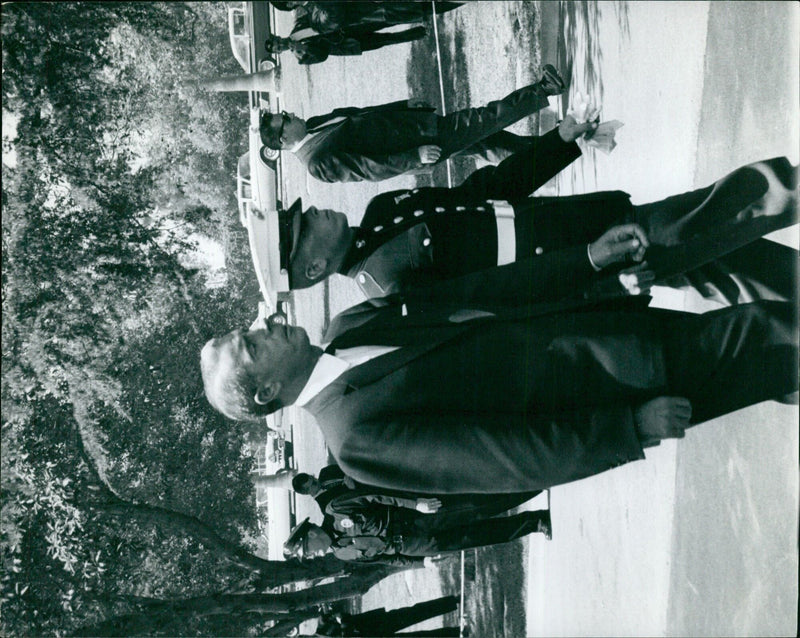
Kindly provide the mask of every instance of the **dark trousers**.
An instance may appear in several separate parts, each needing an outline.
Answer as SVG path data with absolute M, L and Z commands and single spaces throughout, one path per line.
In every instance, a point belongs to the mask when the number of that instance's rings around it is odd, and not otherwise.
M 661 314 L 663 351 L 670 395 L 687 397 L 693 405 L 692 423 L 700 423 L 762 401 L 779 398 L 798 389 L 798 338 L 796 302 L 760 301 L 701 314 L 655 311 Z
M 515 91 L 500 100 L 493 101 L 482 107 L 465 109 L 438 118 L 438 136 L 430 142 L 443 148 L 440 162 L 452 155 L 479 157 L 494 164 L 530 146 L 530 137 L 515 135 L 503 129 L 548 105 L 547 97 L 535 83 Z
M 441 553 L 450 552 L 508 542 L 537 531 L 541 522 L 549 519 L 549 511 L 532 511 L 505 517 L 478 520 L 471 524 L 441 529 L 435 527 L 431 517 L 430 522 L 424 518 L 435 516 L 422 514 L 407 519 L 392 530 L 394 534 L 402 534 L 402 540 L 397 552 L 409 556 L 431 556 Z
M 713 297 L 722 302 L 734 303 L 762 298 L 790 299 L 797 284 L 798 254 L 797 250 L 758 238 L 775 230 L 798 223 L 797 186 L 797 169 L 792 167 L 786 158 L 777 158 L 741 167 L 708 187 L 633 208 L 633 220 L 643 226 L 651 242 L 645 258 L 662 283 L 678 286 L 688 283 L 706 297 Z M 684 278 L 669 279 L 674 273 L 686 273 Z
M 458 599 L 454 596 L 447 596 L 418 603 L 412 606 L 392 610 L 378 609 L 359 614 L 343 616 L 343 625 L 354 628 L 361 636 L 390 636 L 403 629 L 432 618 L 452 612 L 456 610 Z
M 413 41 L 425 37 L 427 31 L 422 27 L 415 27 L 404 31 L 383 33 L 377 32 L 371 32 L 359 33 L 352 36 L 359 42 L 362 52 L 378 49 L 384 46 Z

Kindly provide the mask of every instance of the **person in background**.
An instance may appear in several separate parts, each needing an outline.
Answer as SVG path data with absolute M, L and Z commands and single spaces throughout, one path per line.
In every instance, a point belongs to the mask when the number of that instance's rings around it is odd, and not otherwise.
M 540 81 L 522 88 L 483 107 L 466 109 L 443 116 L 436 115 L 432 107 L 418 100 L 406 100 L 365 108 L 347 107 L 305 120 L 288 112 L 263 114 L 260 123 L 261 142 L 270 149 L 291 151 L 306 166 L 311 175 L 324 182 L 379 181 L 430 166 L 454 155 L 473 157 L 496 164 L 515 152 L 528 148 L 533 141 L 531 137 L 515 135 L 503 129 L 548 105 L 548 96 L 560 94 L 566 87 L 553 66 L 546 65 Z M 583 132 L 590 130 L 593 125 L 585 124 Z

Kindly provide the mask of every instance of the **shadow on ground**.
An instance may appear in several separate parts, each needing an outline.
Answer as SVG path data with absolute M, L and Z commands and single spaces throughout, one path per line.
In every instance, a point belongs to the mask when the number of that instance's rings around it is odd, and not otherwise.
M 467 619 L 467 627 L 471 636 L 499 637 L 506 636 L 524 636 L 526 631 L 525 575 L 523 567 L 527 562 L 522 541 L 516 541 L 507 544 L 465 552 L 465 604 L 464 613 Z M 451 592 L 458 596 L 460 592 L 460 562 L 456 557 L 440 564 L 439 568 L 443 591 Z M 457 624 L 457 618 L 452 624 Z

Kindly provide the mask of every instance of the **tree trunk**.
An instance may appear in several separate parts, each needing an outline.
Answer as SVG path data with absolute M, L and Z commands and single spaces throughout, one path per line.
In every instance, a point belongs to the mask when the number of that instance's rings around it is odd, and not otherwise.
M 297 473 L 297 471 L 293 469 L 292 470 L 270 475 L 254 475 L 253 480 L 256 488 L 266 489 L 269 488 L 277 488 L 281 489 L 292 490 L 292 480 Z
M 80 452 L 96 482 L 98 488 L 94 494 L 87 494 L 86 505 L 101 512 L 120 517 L 130 516 L 155 524 L 178 528 L 184 533 L 195 538 L 212 550 L 220 557 L 252 573 L 258 574 L 257 587 L 261 589 L 275 587 L 285 584 L 354 572 L 363 566 L 345 563 L 331 556 L 302 563 L 283 561 L 272 561 L 260 558 L 234 543 L 223 538 L 208 525 L 196 517 L 157 506 L 127 500 L 115 491 L 99 468 L 97 460 L 84 439 L 87 419 L 81 419 L 81 414 L 77 413 L 76 443 Z
M 280 72 L 275 68 L 253 73 L 223 76 L 216 78 L 207 78 L 199 80 L 188 80 L 187 84 L 193 84 L 208 91 L 218 92 L 261 91 L 273 93 L 280 91 Z
M 140 612 L 116 616 L 95 625 L 80 628 L 72 635 L 79 636 L 123 636 L 148 634 L 163 629 L 172 623 L 185 622 L 193 618 L 217 615 L 258 614 L 260 620 L 273 619 L 290 628 L 319 614 L 317 607 L 322 604 L 350 598 L 364 593 L 375 584 L 397 569 L 382 565 L 371 565 L 362 574 L 344 578 L 329 584 L 281 594 L 220 594 L 170 601 L 137 599 Z

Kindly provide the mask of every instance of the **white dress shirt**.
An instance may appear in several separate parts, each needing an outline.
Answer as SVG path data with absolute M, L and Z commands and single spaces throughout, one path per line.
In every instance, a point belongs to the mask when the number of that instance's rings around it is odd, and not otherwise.
M 360 346 L 343 349 L 337 349 L 334 355 L 323 353 L 317 362 L 306 384 L 294 404 L 302 407 L 349 369 L 367 362 L 376 357 L 395 351 L 399 347 L 389 346 Z

